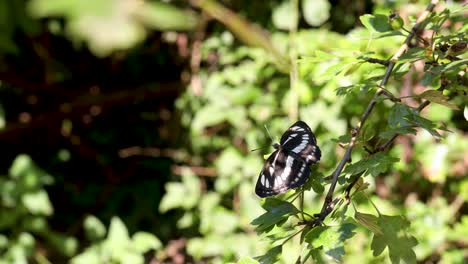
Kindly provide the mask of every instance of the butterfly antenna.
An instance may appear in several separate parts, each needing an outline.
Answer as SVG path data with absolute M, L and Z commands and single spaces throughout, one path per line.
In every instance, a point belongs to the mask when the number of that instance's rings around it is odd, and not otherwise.
M 272 142 L 274 141 L 266 125 L 264 125 L 264 126 L 266 130 L 268 135 Z M 269 147 L 267 146 L 263 147 L 262 147 L 255 149 L 251 150 L 251 152 L 263 149 Z
M 268 135 L 272 142 L 274 141 L 266 125 L 264 125 L 265 128 L 268 134 Z
M 251 151 L 251 152 L 259 150 L 266 148 L 267 147 L 262 147 L 258 148 L 255 149 L 249 151 Z

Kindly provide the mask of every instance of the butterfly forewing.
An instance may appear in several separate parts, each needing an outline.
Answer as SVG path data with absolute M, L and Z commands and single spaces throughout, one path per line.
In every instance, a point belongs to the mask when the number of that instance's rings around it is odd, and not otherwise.
M 277 149 L 266 161 L 264 167 L 258 178 L 255 190 L 256 194 L 260 197 L 265 197 L 283 193 L 292 188 L 296 188 L 302 186 L 307 180 L 310 174 L 310 170 L 305 162 L 292 156 L 287 154 L 287 152 L 281 149 Z
M 309 166 L 319 161 L 321 156 L 320 150 L 316 143 L 315 137 L 308 125 L 302 121 L 298 121 L 289 128 L 283 135 L 279 144 L 273 145 L 277 150 L 271 154 L 266 161 L 257 181 L 255 192 L 259 197 L 266 197 L 285 192 L 290 189 L 302 186 L 307 180 L 311 172 Z
M 313 164 L 319 161 L 321 157 L 321 152 L 317 144 L 316 139 L 314 135 L 309 127 L 306 123 L 302 121 L 298 121 L 289 128 L 283 135 L 280 142 L 281 147 L 285 150 L 291 152 L 301 158 L 309 165 Z

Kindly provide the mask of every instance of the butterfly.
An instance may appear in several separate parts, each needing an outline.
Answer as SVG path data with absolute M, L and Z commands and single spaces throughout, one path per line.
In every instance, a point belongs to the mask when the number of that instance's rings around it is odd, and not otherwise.
M 286 192 L 287 190 L 297 188 L 303 185 L 308 179 L 311 172 L 309 166 L 318 162 L 321 157 L 321 152 L 316 140 L 315 136 L 309 126 L 304 121 L 296 121 L 282 136 L 280 142 L 272 145 L 276 150 L 270 155 L 266 161 L 257 181 L 255 189 L 256 194 L 260 197 L 266 197 Z

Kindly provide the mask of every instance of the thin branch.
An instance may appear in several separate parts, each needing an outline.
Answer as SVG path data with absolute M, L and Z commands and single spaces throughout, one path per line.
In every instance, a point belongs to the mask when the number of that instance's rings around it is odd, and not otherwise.
M 390 65 L 388 60 L 384 60 L 375 58 L 368 57 L 364 57 L 363 59 L 362 57 L 362 60 L 370 63 L 380 64 L 386 66 Z
M 327 194 L 320 213 L 318 217 L 320 222 L 324 220 L 331 212 L 335 205 L 333 200 L 333 196 L 339 176 L 347 163 L 351 161 L 351 156 L 353 148 L 355 145 L 360 132 L 365 123 L 376 104 L 380 96 L 385 93 L 384 90 L 398 59 L 408 50 L 411 40 L 415 37 L 417 31 L 423 27 L 423 23 L 429 16 L 438 2 L 438 0 L 432 0 L 424 12 L 420 15 L 404 43 L 392 57 L 389 62 L 384 76 L 376 92 L 368 105 L 359 122 L 356 128 L 352 129 L 351 133 L 352 137 L 344 155 L 332 175 L 333 179 Z

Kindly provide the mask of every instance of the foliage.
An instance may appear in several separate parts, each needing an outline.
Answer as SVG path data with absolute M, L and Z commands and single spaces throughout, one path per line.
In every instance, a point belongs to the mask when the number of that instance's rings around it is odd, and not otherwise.
M 174 1 L 122 1 L 38 0 L 10 2 L 0 0 L 0 41 L 0 74 L 2 99 L 0 141 L 30 121 L 11 126 L 12 116 L 27 117 L 24 109 L 16 110 L 14 97 L 34 102 L 33 89 L 4 73 L 17 66 L 10 58 L 28 62 L 28 54 L 18 39 L 59 39 L 66 54 L 77 52 L 72 59 L 100 57 L 88 66 L 109 64 L 111 69 L 122 68 L 123 72 L 113 72 L 118 78 L 111 83 L 101 71 L 85 82 L 86 96 L 79 96 L 73 85 L 94 70 L 75 76 L 83 65 L 74 68 L 41 45 L 32 45 L 41 63 L 45 94 L 77 96 L 72 103 L 58 99 L 59 125 L 52 126 L 66 142 L 37 149 L 32 143 L 30 156 L 12 151 L 15 157 L 8 172 L 0 178 L 0 263 L 59 262 L 82 263 L 169 263 L 178 261 L 200 263 L 356 263 L 412 263 L 421 262 L 462 263 L 467 257 L 468 220 L 466 216 L 468 187 L 466 159 L 468 146 L 466 131 L 467 101 L 466 8 L 455 3 L 439 3 L 420 24 L 420 30 L 412 30 L 425 8 L 423 1 L 413 3 L 376 1 L 365 6 L 372 14 L 328 1 L 233 1 L 232 10 L 213 0 L 193 0 L 190 5 Z M 289 125 L 297 119 L 304 120 L 313 129 L 322 152 L 322 160 L 312 168 L 310 180 L 302 188 L 261 200 L 253 192 L 266 150 L 261 153 L 249 151 L 273 143 Z M 88 168 L 85 176 L 81 171 L 85 167 L 76 153 L 88 157 L 104 169 Z M 112 115 L 99 119 L 99 112 L 123 102 L 124 108 L 113 107 Z M 182 93 L 167 82 L 173 76 L 185 88 Z M 331 200 L 323 199 L 335 179 L 337 184 Z M 129 164 L 122 160 L 134 154 L 151 158 L 134 159 Z M 176 91 L 177 99 L 173 102 L 164 95 Z M 134 72 L 145 72 L 143 80 L 132 77 Z M 131 82 L 121 82 L 124 75 L 130 76 Z M 121 85 L 131 87 L 130 92 L 122 91 Z M 101 89 L 113 91 L 100 97 Z M 67 166 L 73 168 L 65 173 L 60 169 Z M 84 111 L 76 118 L 70 113 Z M 90 82 L 106 79 L 90 87 Z M 58 209 L 65 202 L 66 210 Z

